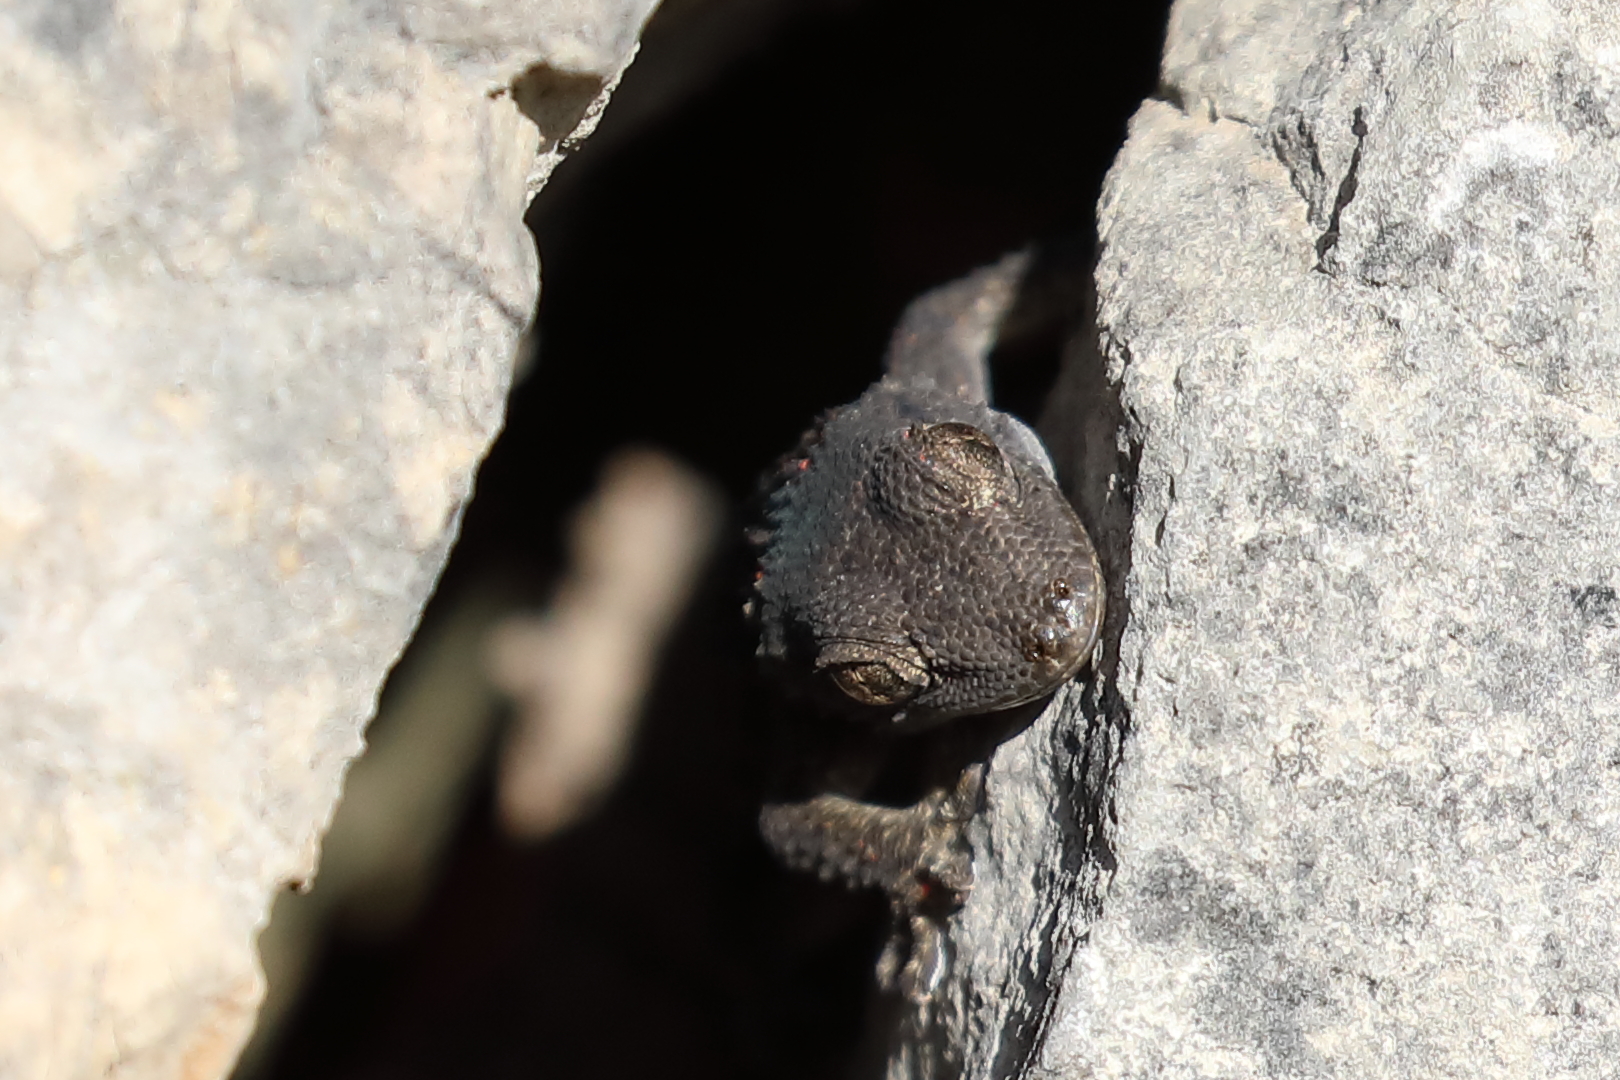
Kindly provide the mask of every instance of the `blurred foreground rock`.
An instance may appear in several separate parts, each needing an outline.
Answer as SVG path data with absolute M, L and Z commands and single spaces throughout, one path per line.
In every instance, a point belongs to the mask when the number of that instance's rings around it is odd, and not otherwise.
M 1133 719 L 1118 779 L 1112 889 L 1071 964 L 1026 1075 L 1058 1077 L 1608 1077 L 1620 1069 L 1620 385 L 1620 18 L 1609 0 L 1379 4 L 1183 1 L 1172 16 L 1164 70 L 1169 100 L 1144 104 L 1107 185 L 1100 209 L 1099 336 L 1140 454 L 1118 689 Z M 972 1076 L 1009 1075 L 980 1060 Z
M 382 680 L 407 638 L 449 547 L 479 459 L 499 426 L 514 352 L 534 302 L 537 272 L 523 208 L 564 152 L 588 131 L 632 51 L 653 0 L 566 4 L 424 2 L 403 6 L 24 0 L 0 17 L 0 689 L 0 1076 L 213 1078 L 226 1073 L 249 1030 L 263 988 L 252 945 L 276 890 L 313 874 L 320 839 Z
M 721 495 L 700 475 L 669 455 L 650 449 L 622 450 L 604 465 L 597 488 L 569 524 L 569 569 L 543 613 L 510 615 L 490 630 L 485 663 L 491 679 L 512 702 L 516 713 L 503 743 L 497 786 L 501 822 L 508 836 L 533 841 L 553 835 L 595 808 L 624 771 L 648 690 L 674 624 L 688 602 L 704 562 L 712 556 L 722 520 Z

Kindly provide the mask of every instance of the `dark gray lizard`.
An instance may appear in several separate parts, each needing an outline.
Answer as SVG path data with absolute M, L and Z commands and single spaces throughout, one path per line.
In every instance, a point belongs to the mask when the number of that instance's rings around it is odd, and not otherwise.
M 795 744 L 800 783 L 763 807 L 760 827 L 768 844 L 788 865 L 887 893 L 899 928 L 879 964 L 880 983 L 920 1003 L 928 1001 L 946 968 L 941 921 L 964 901 L 974 879 L 963 829 L 978 806 L 988 750 L 913 789 L 903 803 L 885 805 L 872 792 L 886 761 L 919 740 L 913 733 L 1039 701 L 1077 673 L 1092 654 L 1101 622 L 1104 591 L 1094 546 L 1055 482 L 1049 457 L 1029 427 L 988 405 L 987 355 L 1029 260 L 1017 255 L 919 298 L 907 309 L 891 340 L 883 377 L 855 402 L 824 415 L 771 480 L 755 542 L 759 562 L 750 610 L 760 629 L 759 655 L 767 671 L 801 703 L 821 741 Z

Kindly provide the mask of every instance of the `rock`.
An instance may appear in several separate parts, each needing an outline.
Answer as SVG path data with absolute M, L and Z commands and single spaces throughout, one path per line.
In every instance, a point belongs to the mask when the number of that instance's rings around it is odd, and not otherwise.
M 596 487 L 568 523 L 569 556 L 566 572 L 543 612 L 510 614 L 488 630 L 484 661 L 488 676 L 510 704 L 512 715 L 502 739 L 496 783 L 497 808 L 504 835 L 530 843 L 552 836 L 598 809 L 627 769 L 644 703 L 678 618 L 688 606 L 705 563 L 713 557 L 721 526 L 723 499 L 708 479 L 670 455 L 647 448 L 619 451 L 603 465 Z
M 1604 0 L 1384 4 L 1182 0 L 1171 18 L 1163 99 L 1142 106 L 1099 207 L 1098 332 L 1139 458 L 1117 690 L 1131 715 L 1110 838 L 1118 871 L 1064 974 L 1027 1077 L 1594 1077 L 1613 1075 L 1620 1055 L 1620 541 L 1620 13 Z M 970 1059 L 972 1076 L 1011 1075 Z
M 594 123 L 654 1 L 525 4 L 438 0 L 399 6 L 23 0 L 0 13 L 0 378 L 0 809 L 0 1076 L 219 1077 L 231 1067 L 263 990 L 252 944 L 276 890 L 313 874 L 319 842 L 385 673 L 407 639 L 448 550 L 479 459 L 499 426 L 515 347 L 535 303 L 536 265 L 522 216 L 528 196 Z

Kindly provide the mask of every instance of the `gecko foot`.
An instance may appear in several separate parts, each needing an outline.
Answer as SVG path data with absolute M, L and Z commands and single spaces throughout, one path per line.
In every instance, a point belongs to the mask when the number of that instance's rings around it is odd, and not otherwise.
M 880 887 L 889 897 L 897 925 L 877 965 L 880 984 L 918 1003 L 931 999 L 948 968 L 943 925 L 946 918 L 964 903 L 973 883 L 972 858 L 964 833 L 982 798 L 984 765 L 976 763 L 963 769 L 953 787 L 936 789 L 913 806 L 896 808 L 867 803 L 842 795 L 824 795 L 804 802 L 767 804 L 761 812 L 761 831 L 768 844 L 791 867 L 817 872 L 825 880 L 841 880 L 853 887 Z
M 948 954 L 942 920 L 932 915 L 914 914 L 905 919 L 898 918 L 877 964 L 877 979 L 880 987 L 887 992 L 898 992 L 915 1005 L 924 1006 L 932 1001 L 948 970 Z

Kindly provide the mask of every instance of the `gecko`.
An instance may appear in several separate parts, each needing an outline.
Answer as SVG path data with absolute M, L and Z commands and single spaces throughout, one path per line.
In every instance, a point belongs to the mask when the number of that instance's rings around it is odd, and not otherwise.
M 922 1005 L 931 999 L 948 969 L 943 923 L 966 900 L 974 878 L 965 829 L 980 805 L 992 741 L 1011 734 L 995 718 L 1025 716 L 1085 667 L 1098 641 L 1105 593 L 1096 549 L 1056 480 L 1050 457 L 1030 427 L 989 405 L 988 357 L 1030 262 L 1021 252 L 920 297 L 905 310 L 890 340 L 882 376 L 858 400 L 824 414 L 766 481 L 759 523 L 749 532 L 758 563 L 747 611 L 757 628 L 760 665 L 796 719 L 787 743 L 793 777 L 761 808 L 760 829 L 768 847 L 789 867 L 887 894 L 895 928 L 876 965 L 879 985 Z M 884 777 L 905 776 L 906 758 L 926 754 L 928 733 L 970 728 L 977 718 L 991 719 L 991 746 L 934 739 L 933 766 L 913 770 L 898 798 L 883 789 Z

